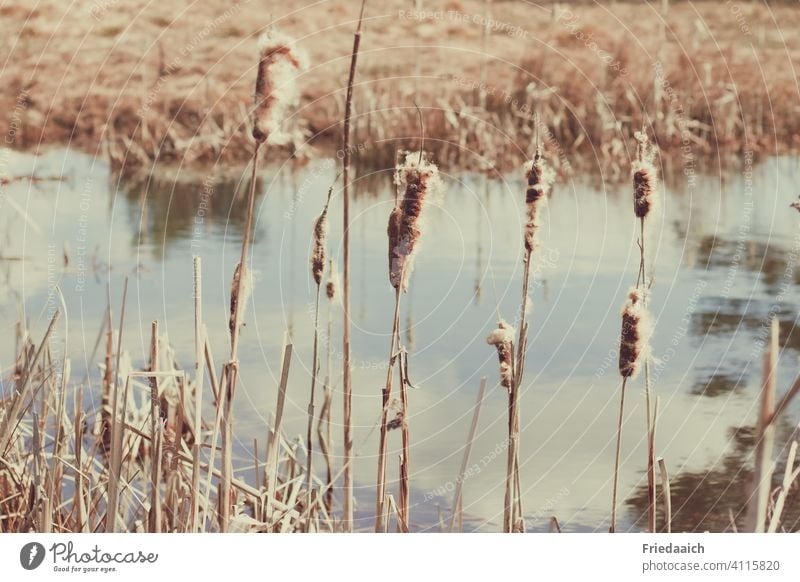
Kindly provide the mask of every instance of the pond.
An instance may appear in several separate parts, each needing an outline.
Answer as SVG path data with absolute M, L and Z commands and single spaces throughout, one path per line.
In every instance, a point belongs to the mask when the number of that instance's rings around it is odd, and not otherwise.
M 800 239 L 799 215 L 788 206 L 796 197 L 800 164 L 797 158 L 775 157 L 700 174 L 667 178 L 661 211 L 647 225 L 646 250 L 655 275 L 650 302 L 654 317 L 653 390 L 659 401 L 656 455 L 664 458 L 671 479 L 674 531 L 726 531 L 733 519 L 741 523 L 750 468 L 764 342 L 771 312 L 781 319 L 778 395 L 788 390 L 797 372 L 800 338 L 797 331 Z M 68 316 L 68 347 L 74 380 L 99 377 L 98 358 L 91 357 L 106 311 L 108 276 L 115 311 L 118 315 L 124 277 L 130 280 L 123 345 L 137 367 L 147 362 L 151 320 L 158 320 L 184 369 L 193 367 L 192 255 L 202 257 L 204 316 L 218 364 L 226 351 L 231 277 L 240 252 L 247 177 L 215 175 L 214 170 L 160 169 L 137 179 L 116 176 L 104 161 L 69 150 L 51 150 L 37 157 L 7 151 L 9 174 L 39 176 L 35 181 L 17 181 L 4 188 L 0 272 L 0 323 L 10 339 L 17 320 L 26 319 L 36 339 L 42 336 L 54 304 L 54 285 L 63 291 Z M 521 300 L 524 185 L 521 173 L 500 179 L 443 170 L 447 190 L 426 211 L 421 248 L 402 309 L 402 337 L 410 355 L 411 519 L 415 531 L 439 531 L 439 519 L 447 521 L 481 376 L 489 378 L 463 493 L 465 531 L 498 531 L 501 527 L 505 473 L 506 391 L 499 384 L 496 352 L 485 341 L 500 315 L 512 322 Z M 546 531 L 554 515 L 564 531 L 608 531 L 620 383 L 616 356 L 621 309 L 628 288 L 635 283 L 639 257 L 629 184 L 608 181 L 598 169 L 559 180 L 543 218 L 542 246 L 535 255 L 528 357 L 521 404 L 521 478 L 526 524 L 531 531 Z M 304 435 L 310 382 L 315 287 L 309 271 L 312 225 L 338 172 L 332 160 L 322 159 L 299 168 L 286 165 L 267 168 L 259 179 L 253 252 L 254 285 L 239 353 L 243 369 L 234 407 L 239 475 L 250 480 L 254 438 L 263 452 L 270 418 L 275 408 L 281 353 L 285 333 L 294 344 L 284 428 L 287 438 Z M 386 223 L 395 198 L 390 169 L 358 172 L 351 212 L 352 329 L 357 527 L 367 531 L 372 525 L 381 388 L 385 380 L 394 295 L 387 278 Z M 643 379 L 629 383 L 622 451 L 620 530 L 640 530 L 646 525 L 646 441 Z M 333 304 L 334 466 L 341 466 L 341 305 Z M 330 253 L 341 259 L 341 203 L 337 185 L 331 205 Z M 796 404 L 781 421 L 776 448 L 780 472 L 787 442 L 799 417 Z M 400 435 L 392 432 L 389 447 L 389 492 L 395 494 Z M 12 362 L 13 342 L 6 340 L 0 353 L 4 379 Z M 797 504 L 786 524 L 798 529 Z

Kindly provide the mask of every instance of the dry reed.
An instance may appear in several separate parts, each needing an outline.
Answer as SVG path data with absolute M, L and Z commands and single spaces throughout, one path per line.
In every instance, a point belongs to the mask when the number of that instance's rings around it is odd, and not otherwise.
M 366 0 L 362 0 L 357 27 L 354 35 L 350 66 L 348 76 L 343 125 L 343 164 L 342 168 L 343 186 L 343 347 L 343 382 L 344 404 L 343 433 L 343 460 L 344 464 L 343 493 L 344 497 L 342 523 L 344 532 L 351 532 L 353 528 L 353 486 L 352 463 L 353 446 L 352 427 L 352 396 L 350 326 L 350 252 L 349 236 L 350 224 L 349 210 L 350 196 L 349 192 L 350 184 L 349 176 L 351 153 L 350 145 L 351 133 L 351 118 L 353 94 Z
M 634 134 L 636 142 L 636 155 L 631 168 L 633 187 L 633 200 L 634 214 L 639 220 L 639 240 L 640 260 L 636 286 L 646 292 L 649 291 L 652 280 L 648 281 L 645 250 L 646 232 L 645 228 L 646 218 L 656 210 L 659 203 L 659 192 L 658 173 L 655 165 L 656 149 L 644 129 Z M 655 440 L 655 426 L 651 419 L 652 412 L 651 401 L 652 397 L 649 359 L 644 358 L 645 383 L 647 446 L 648 450 L 647 467 L 648 495 L 648 529 L 651 533 L 656 531 L 657 502 L 656 485 Z M 646 307 L 646 294 L 641 298 Z
M 306 487 L 306 507 L 311 508 L 312 484 L 313 442 L 312 434 L 314 421 L 315 393 L 317 378 L 320 368 L 320 364 L 318 352 L 319 336 L 319 317 L 322 280 L 325 270 L 328 229 L 327 215 L 333 188 L 331 187 L 324 207 L 320 215 L 315 221 L 313 231 L 313 245 L 311 257 L 311 273 L 316 285 L 314 324 L 314 331 L 311 387 L 308 408 L 307 436 L 306 443 L 307 448 Z M 306 532 L 310 531 L 312 512 L 308 511 L 306 526 Z
M 399 366 L 402 414 L 390 421 L 388 417 L 392 394 L 394 369 L 396 361 L 405 357 L 404 351 L 400 344 L 400 298 L 402 292 L 407 291 L 414 260 L 422 233 L 422 219 L 425 206 L 429 196 L 437 196 L 442 192 L 443 186 L 437 166 L 427 160 L 423 151 L 405 153 L 404 160 L 397 165 L 394 178 L 396 186 L 404 191 L 402 198 L 390 213 L 387 231 L 389 266 L 389 281 L 395 291 L 395 302 L 390 340 L 386 382 L 382 394 L 381 426 L 378 455 L 378 469 L 376 495 L 375 532 L 385 531 L 386 465 L 386 454 L 390 424 L 397 424 L 402 430 L 403 453 L 401 458 L 399 522 L 402 529 L 407 529 L 409 523 L 408 506 L 409 495 L 408 473 L 409 447 L 407 386 L 408 382 L 404 375 L 407 360 L 401 361 Z

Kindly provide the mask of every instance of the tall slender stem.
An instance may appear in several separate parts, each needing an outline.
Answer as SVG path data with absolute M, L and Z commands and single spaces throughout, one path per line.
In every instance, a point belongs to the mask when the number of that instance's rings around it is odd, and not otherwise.
M 320 367 L 318 361 L 319 319 L 320 297 L 320 284 L 317 283 L 314 327 L 313 359 L 312 368 L 311 393 L 308 408 L 307 443 L 306 507 L 311 508 L 312 488 L 312 474 L 313 442 L 312 435 L 314 415 L 315 390 L 317 377 Z M 310 510 L 307 515 L 306 526 L 306 532 L 309 532 L 312 518 L 312 513 Z
M 222 450 L 221 459 L 222 465 L 220 489 L 220 530 L 224 532 L 227 528 L 231 506 L 232 454 L 232 403 L 238 379 L 238 343 L 240 332 L 242 314 L 245 306 L 243 291 L 246 279 L 249 275 L 246 267 L 252 227 L 256 189 L 258 158 L 261 142 L 256 140 L 253 152 L 251 182 L 239 266 L 239 274 L 236 284 L 235 294 L 237 298 L 231 318 L 233 322 L 231 332 L 231 355 L 223 373 L 224 408 L 222 418 Z
M 512 386 L 509 392 L 509 418 L 508 469 L 507 474 L 504 519 L 504 532 L 509 533 L 520 529 L 524 530 L 524 523 L 521 509 L 519 465 L 520 395 L 524 367 L 527 338 L 527 324 L 526 320 L 530 279 L 530 265 L 532 258 L 532 251 L 527 248 L 525 252 L 520 321 Z
M 349 229 L 350 225 L 349 210 L 350 133 L 353 90 L 359 50 L 364 11 L 366 0 L 362 0 L 360 15 L 354 38 L 345 104 L 343 142 L 343 382 L 344 404 L 344 481 L 343 528 L 345 532 L 351 532 L 353 528 L 353 480 L 351 463 L 353 442 L 352 431 L 352 391 L 350 359 L 351 352 L 350 341 L 350 310 Z
M 382 406 L 378 460 L 378 469 L 376 493 L 376 504 L 375 527 L 376 534 L 384 531 L 384 508 L 386 483 L 386 464 L 388 421 L 388 409 L 391 397 L 396 346 L 399 341 L 398 335 L 401 291 L 399 284 L 395 291 L 395 304 L 390 342 L 386 382 L 382 395 Z M 402 283 L 403 273 L 399 279 Z
M 611 522 L 609 532 L 613 534 L 616 530 L 616 520 L 617 500 L 618 482 L 620 461 L 621 443 L 624 411 L 625 391 L 627 381 L 627 377 L 623 377 L 621 388 L 619 418 L 617 428 L 617 436 L 615 454 L 615 462 L 613 478 L 612 497 Z
M 644 366 L 645 376 L 646 420 L 648 453 L 647 472 L 648 502 L 648 531 L 655 533 L 657 525 L 656 520 L 657 502 L 655 472 L 656 468 L 655 457 L 655 430 L 652 419 L 651 386 L 649 359 L 645 358 Z M 645 262 L 646 258 L 645 249 L 645 217 L 640 217 L 639 225 L 640 229 L 640 259 L 639 274 L 637 278 L 637 286 L 646 291 L 648 286 Z M 648 296 L 643 292 L 642 297 L 643 305 L 646 306 Z

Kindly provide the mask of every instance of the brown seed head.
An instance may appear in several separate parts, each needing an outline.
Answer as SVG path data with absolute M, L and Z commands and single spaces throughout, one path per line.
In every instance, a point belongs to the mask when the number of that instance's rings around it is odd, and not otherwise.
M 550 166 L 545 162 L 540 149 L 537 149 L 533 159 L 527 162 L 523 167 L 528 186 L 526 192 L 526 213 L 525 236 L 525 247 L 527 251 L 532 252 L 536 245 L 536 235 L 539 225 L 539 212 L 546 202 L 551 191 L 555 176 L 554 172 Z
M 296 45 L 294 39 L 278 31 L 270 30 L 261 35 L 259 42 L 259 51 L 260 55 L 254 97 L 253 127 L 252 134 L 256 141 L 260 143 L 267 141 L 277 144 L 284 143 L 288 137 L 279 130 L 288 108 L 296 102 L 298 97 L 295 79 L 296 72 L 306 69 L 306 56 Z
M 387 232 L 389 240 L 389 260 L 390 282 L 395 289 L 407 290 L 408 281 L 413 268 L 413 261 L 421 234 L 421 220 L 426 201 L 432 196 L 437 196 L 443 191 L 443 184 L 436 165 L 427 161 L 422 152 L 410 152 L 406 154 L 404 162 L 398 165 L 395 175 L 395 183 L 405 190 L 399 206 L 394 209 L 390 216 Z
M 318 287 L 321 283 L 322 277 L 324 272 L 326 256 L 326 247 L 328 231 L 328 225 L 327 216 L 328 208 L 327 204 L 315 222 L 314 229 L 314 241 L 311 259 L 312 275 Z
M 628 299 L 622 311 L 622 324 L 619 355 L 619 367 L 620 375 L 624 378 L 635 377 L 638 373 L 642 361 L 649 356 L 649 342 L 652 330 L 649 314 L 644 304 L 644 292 L 638 289 L 632 289 L 629 293 Z
M 655 151 L 646 134 L 637 131 L 635 135 L 637 142 L 637 155 L 632 164 L 632 169 L 634 200 L 634 212 L 637 218 L 645 218 L 650 212 L 657 200 L 658 190 L 658 174 L 653 161 L 655 157 Z
M 326 285 L 326 292 L 327 298 L 331 301 L 336 300 L 339 286 L 339 275 L 334 261 L 330 258 L 329 265 L 328 281 Z

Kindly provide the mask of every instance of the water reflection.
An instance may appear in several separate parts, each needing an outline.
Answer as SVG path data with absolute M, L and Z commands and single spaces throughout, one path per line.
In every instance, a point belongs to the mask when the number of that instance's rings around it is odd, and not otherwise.
M 729 450 L 710 469 L 701 471 L 689 470 L 671 475 L 670 482 L 672 502 L 672 531 L 701 531 L 724 532 L 742 530 L 745 522 L 749 480 L 753 477 L 750 465 L 756 438 L 755 428 L 751 426 L 731 428 Z M 800 489 L 795 484 L 787 497 L 782 522 L 782 531 L 797 531 L 800 525 Z M 647 527 L 647 487 L 640 488 L 626 501 L 632 512 L 637 515 L 636 524 L 640 527 Z M 773 487 L 777 488 L 781 482 L 786 464 L 787 447 L 778 447 L 776 468 L 773 477 Z M 784 421 L 778 424 L 777 442 L 787 443 L 796 428 Z M 666 520 L 662 505 L 658 514 L 659 531 L 666 531 Z
M 753 438 L 745 427 L 753 422 L 761 363 L 759 347 L 771 311 L 781 318 L 780 393 L 794 377 L 800 340 L 797 330 L 797 213 L 789 214 L 795 160 L 771 160 L 753 170 L 763 189 L 750 198 L 735 171 L 724 180 L 703 176 L 693 188 L 669 178 L 663 213 L 653 223 L 648 247 L 657 273 L 651 302 L 657 322 L 653 345 L 659 368 L 654 390 L 661 398 L 659 452 L 672 472 L 676 530 L 727 529 L 729 509 L 737 520 Z M 69 267 L 56 272 L 71 317 L 70 344 L 75 378 L 98 374 L 90 353 L 105 310 L 107 263 L 113 290 L 120 290 L 123 276 L 131 274 L 130 316 L 126 321 L 126 345 L 135 366 L 146 361 L 150 321 L 158 319 L 184 368 L 192 362 L 191 256 L 203 257 L 205 317 L 214 353 L 225 354 L 229 283 L 239 252 L 248 175 L 217 179 L 206 197 L 205 175 L 120 180 L 85 156 L 64 151 L 45 155 L 35 163 L 52 169 L 71 168 L 70 181 L 36 192 L 18 185 L 7 191 L 46 227 L 35 232 L 19 220 L 8 220 L 4 256 L 25 256 L 30 260 L 2 263 L 0 322 L 8 330 L 21 316 L 16 304 L 20 298 L 35 333 L 41 333 L 48 286 L 47 249 L 69 243 L 74 255 Z M 565 531 L 607 531 L 618 391 L 615 354 L 621 301 L 635 277 L 638 258 L 627 183 L 611 184 L 593 175 L 560 183 L 545 215 L 530 325 L 530 350 L 523 392 L 521 466 L 525 508 L 531 530 L 546 531 L 554 514 Z M 447 515 L 480 376 L 490 378 L 472 457 L 479 468 L 464 485 L 465 530 L 496 531 L 502 512 L 506 399 L 497 384 L 497 360 L 484 341 L 498 316 L 513 318 L 520 300 L 524 185 L 518 174 L 499 179 L 470 174 L 448 177 L 448 194 L 429 208 L 420 254 L 403 310 L 402 328 L 416 390 L 411 392 L 412 519 L 416 530 L 438 529 L 438 506 Z M 259 178 L 253 263 L 255 283 L 240 347 L 242 373 L 235 411 L 241 474 L 251 476 L 253 439 L 264 440 L 274 407 L 282 340 L 287 329 L 295 347 L 284 423 L 287 439 L 304 432 L 311 365 L 313 287 L 308 268 L 312 224 L 336 175 L 333 166 L 314 161 L 303 169 L 270 168 Z M 359 525 L 368 529 L 374 504 L 375 434 L 394 298 L 387 281 L 385 224 L 395 196 L 388 169 L 358 172 L 351 212 L 355 443 Z M 631 391 L 620 487 L 630 507 L 619 528 L 641 528 L 645 401 L 638 383 Z M 341 207 L 336 190 L 331 211 L 330 254 L 341 264 Z M 333 367 L 340 371 L 341 308 L 333 306 Z M 333 432 L 341 435 L 341 385 L 334 373 Z M 784 421 L 777 449 L 785 442 L 798 411 L 796 402 Z M 93 276 L 79 286 L 80 260 L 86 261 Z M 396 460 L 400 443 L 391 442 L 388 457 Z M 89 187 L 91 203 L 84 209 L 79 201 Z M 76 253 L 80 244 L 90 250 L 83 259 Z

